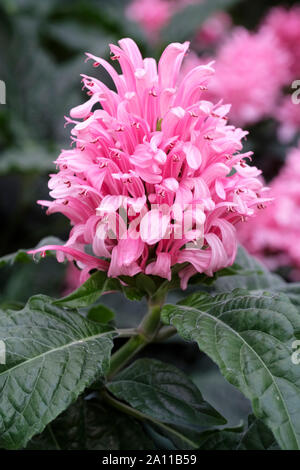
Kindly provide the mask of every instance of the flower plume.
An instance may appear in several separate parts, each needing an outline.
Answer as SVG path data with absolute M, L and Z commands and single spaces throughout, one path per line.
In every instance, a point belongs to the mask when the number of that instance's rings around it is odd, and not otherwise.
M 87 59 L 92 59 L 94 67 L 102 66 L 110 74 L 115 86 L 115 92 L 95 78 L 85 75 L 81 79 L 89 97 L 85 103 L 73 108 L 67 121 L 75 125 L 71 131 L 72 149 L 62 151 L 57 160 L 58 172 L 50 176 L 49 187 L 52 201 L 38 201 L 41 205 L 46 206 L 48 215 L 59 211 L 69 218 L 72 226 L 68 240 L 64 246 L 44 246 L 41 250 L 55 249 L 59 260 L 74 260 L 82 271 L 81 282 L 87 277 L 92 268 L 107 271 L 108 276 L 117 277 L 122 275 L 133 276 L 141 272 L 171 279 L 171 268 L 178 264 L 182 287 L 186 287 L 189 278 L 197 273 L 205 273 L 210 276 L 215 272 L 232 264 L 236 254 L 236 236 L 234 224 L 254 215 L 268 200 L 257 168 L 247 165 L 252 152 L 242 153 L 242 140 L 248 133 L 227 123 L 227 115 L 231 107 L 222 103 L 214 104 L 204 98 L 213 70 L 212 63 L 195 67 L 183 77 L 179 71 L 189 47 L 189 42 L 170 44 L 163 53 L 158 63 L 152 58 L 143 59 L 137 45 L 130 39 L 121 39 L 118 46 L 111 45 L 111 59 L 120 62 L 121 74 L 102 58 L 87 54 Z

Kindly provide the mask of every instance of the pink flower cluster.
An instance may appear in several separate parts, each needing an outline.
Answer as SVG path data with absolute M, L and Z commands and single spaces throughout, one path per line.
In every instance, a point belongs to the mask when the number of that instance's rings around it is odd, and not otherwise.
M 281 7 L 272 8 L 266 18 L 262 26 L 263 30 L 270 31 L 275 36 L 279 43 L 281 48 L 290 56 L 290 65 L 289 69 L 290 77 L 290 81 L 300 78 L 300 46 L 299 48 L 300 40 L 300 5 L 288 9 Z
M 289 76 L 288 68 L 289 57 L 281 47 L 272 33 L 264 30 L 252 33 L 243 28 L 239 27 L 234 29 L 232 34 L 216 53 L 216 74 L 211 86 L 211 91 L 216 98 L 222 99 L 232 104 L 231 116 L 232 122 L 241 126 L 254 123 L 267 116 L 272 114 L 281 91 L 282 86 L 287 83 Z
M 238 226 L 238 232 L 240 240 L 250 252 L 262 259 L 270 269 L 275 269 L 281 266 L 292 266 L 300 271 L 300 182 L 300 146 L 291 150 L 287 157 L 285 165 L 271 184 L 271 194 L 274 198 L 274 202 L 260 215 L 256 218 L 255 222 L 251 221 L 246 226 L 242 224 Z
M 156 42 L 163 27 L 167 25 L 173 15 L 190 4 L 200 3 L 204 0 L 133 0 L 127 8 L 126 12 L 129 19 L 139 24 L 151 42 Z M 227 12 L 216 12 L 212 17 L 207 19 L 200 28 L 196 36 L 196 40 L 203 45 L 207 45 L 214 44 L 222 38 L 231 26 L 231 19 Z
M 81 283 L 92 269 L 105 270 L 110 278 L 122 275 L 133 276 L 141 272 L 171 279 L 171 267 L 177 264 L 182 265 L 179 275 L 185 288 L 190 277 L 199 272 L 211 276 L 217 271 L 232 264 L 235 258 L 237 241 L 234 225 L 239 221 L 252 216 L 269 200 L 264 194 L 265 189 L 259 178 L 260 171 L 246 163 L 252 152 L 242 153 L 242 138 L 248 133 L 227 123 L 228 105 L 213 104 L 205 99 L 208 82 L 214 72 L 210 65 L 196 67 L 180 80 L 180 68 L 189 46 L 188 42 L 170 44 L 163 53 L 158 64 L 151 58 L 143 59 L 137 46 L 131 39 L 121 39 L 118 46 L 110 45 L 113 61 L 119 62 L 123 74 L 118 74 L 110 64 L 101 58 L 87 54 L 95 67 L 103 66 L 115 83 L 115 92 L 95 78 L 84 75 L 82 81 L 89 97 L 88 101 L 72 109 L 67 121 L 74 124 L 71 134 L 74 148 L 62 151 L 56 162 L 59 172 L 50 176 L 49 187 L 53 201 L 38 201 L 42 205 L 48 207 L 48 214 L 60 212 L 70 219 L 72 227 L 69 238 L 64 246 L 46 246 L 36 251 L 56 250 L 60 262 L 66 257 L 69 261 L 75 260 L 82 271 Z

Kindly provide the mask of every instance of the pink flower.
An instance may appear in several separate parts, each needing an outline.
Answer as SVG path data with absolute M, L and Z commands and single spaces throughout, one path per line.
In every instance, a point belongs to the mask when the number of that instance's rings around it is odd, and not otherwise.
M 271 194 L 274 198 L 274 202 L 256 218 L 255 222 L 251 221 L 247 224 L 239 224 L 238 228 L 238 232 L 240 240 L 250 252 L 262 259 L 271 269 L 275 269 L 281 266 L 290 266 L 300 270 L 300 183 L 300 146 L 291 150 L 287 157 L 285 165 L 271 184 Z
M 263 185 L 258 178 L 260 171 L 246 163 L 252 152 L 242 154 L 242 138 L 248 133 L 227 124 L 227 116 L 230 106 L 211 103 L 205 99 L 207 85 L 214 72 L 210 65 L 196 67 L 180 80 L 180 67 L 190 44 L 171 43 L 163 53 L 158 64 L 151 58 L 143 59 L 137 46 L 131 39 L 121 39 L 119 46 L 111 45 L 112 60 L 118 60 L 122 70 L 121 76 L 103 59 L 87 54 L 96 67 L 103 66 L 113 79 L 117 91 L 112 91 L 97 79 L 84 75 L 83 82 L 89 97 L 87 102 L 72 109 L 67 121 L 74 124 L 71 134 L 74 148 L 62 151 L 56 162 L 59 171 L 50 177 L 49 186 L 53 201 L 38 201 L 47 208 L 48 215 L 59 211 L 69 218 L 72 226 L 69 239 L 64 246 L 46 246 L 37 251 L 57 250 L 59 260 L 75 260 L 82 271 L 81 282 L 88 276 L 91 269 L 106 270 L 109 276 L 134 275 L 142 272 L 170 279 L 172 265 L 183 264 L 180 274 L 184 288 L 189 278 L 198 272 L 212 276 L 214 272 L 233 263 L 236 253 L 236 237 L 234 225 L 243 218 L 253 216 L 266 200 Z
M 81 284 L 80 279 L 81 272 L 72 262 L 67 265 L 65 280 L 64 279 L 65 286 L 63 291 L 63 295 L 65 296 L 69 294 L 78 288 Z
M 211 84 L 211 91 L 217 99 L 221 99 L 232 104 L 231 121 L 238 125 L 252 124 L 271 114 L 274 109 L 282 86 L 288 81 L 288 66 L 289 60 L 285 52 L 280 47 L 273 35 L 268 31 L 261 31 L 257 33 L 251 33 L 242 27 L 234 28 L 232 36 L 220 48 L 216 56 L 216 75 Z
M 149 40 L 155 42 L 157 39 L 157 35 L 165 25 L 169 22 L 174 10 L 172 3 L 168 0 L 133 0 L 127 8 L 126 12 L 129 19 L 139 24 L 146 34 Z
M 279 130 L 279 138 L 283 143 L 290 142 L 300 131 L 300 104 L 296 104 L 292 102 L 292 97 L 290 95 L 283 98 L 279 105 L 274 114 L 275 119 L 279 121 L 280 125 Z
M 221 11 L 216 13 L 206 20 L 202 25 L 196 36 L 196 40 L 203 46 L 209 46 L 214 45 L 219 42 L 227 35 L 229 31 L 232 26 L 232 21 L 230 15 L 223 11 Z
M 300 40 L 300 6 L 298 5 L 288 9 L 281 7 L 272 8 L 266 18 L 262 26 L 263 29 L 270 31 L 275 35 L 281 47 L 290 56 L 290 80 L 298 79 L 300 76 L 300 46 L 299 48 Z

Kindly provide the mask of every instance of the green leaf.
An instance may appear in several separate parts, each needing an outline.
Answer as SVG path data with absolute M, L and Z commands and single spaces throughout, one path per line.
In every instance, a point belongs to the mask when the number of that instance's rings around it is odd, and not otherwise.
M 5 301 L 0 304 L 0 311 L 3 310 L 15 310 L 17 311 L 22 309 L 23 307 L 24 309 L 24 303 L 16 301 Z
M 242 433 L 235 429 L 228 428 L 221 430 L 215 430 L 202 433 L 199 437 L 199 450 L 237 450 L 237 448 L 241 439 Z
M 288 296 L 288 297 L 292 304 L 299 309 L 300 307 L 300 283 L 287 283 L 287 284 L 281 287 L 281 286 L 277 289 L 276 290 Z
M 121 276 L 120 278 L 123 282 L 121 289 L 124 295 L 130 300 L 134 301 L 138 301 L 142 300 L 146 296 L 152 296 L 159 289 L 155 282 L 153 276 L 149 276 L 142 273 L 140 273 L 133 277 L 127 276 Z
M 145 293 L 134 287 L 128 286 L 122 286 L 122 291 L 128 300 L 135 301 L 140 301 L 144 298 L 145 294 Z
M 198 450 L 277 450 L 279 449 L 275 439 L 272 433 L 264 423 L 253 416 L 250 416 L 248 420 L 248 427 L 242 432 L 237 432 L 233 430 L 227 429 L 204 433 L 202 438 L 202 442 Z
M 120 290 L 120 284 L 116 279 L 108 278 L 106 273 L 101 271 L 97 271 L 89 277 L 89 279 L 76 290 L 62 299 L 59 299 L 54 302 L 57 306 L 58 305 L 70 308 L 79 308 L 86 307 L 90 305 L 96 301 L 104 292 L 109 291 Z
M 300 283 L 287 283 L 279 276 L 270 272 L 270 271 L 254 257 L 249 254 L 244 248 L 240 246 L 238 252 L 235 263 L 230 269 L 233 271 L 225 277 L 218 275 L 223 272 L 216 273 L 216 279 L 213 284 L 211 290 L 218 293 L 231 291 L 236 288 L 244 288 L 258 294 L 263 292 L 266 289 L 275 293 L 281 293 L 287 295 L 292 303 L 298 308 L 300 307 Z
M 141 273 L 136 276 L 136 287 L 139 291 L 144 292 L 151 296 L 157 291 L 157 287 L 155 283 L 151 277 L 142 273 Z
M 7 265 L 12 265 L 17 262 L 27 263 L 32 261 L 38 262 L 42 258 L 41 254 L 37 254 L 33 256 L 32 254 L 28 254 L 28 251 L 39 248 L 43 246 L 50 245 L 62 245 L 65 243 L 56 237 L 50 236 L 41 240 L 35 248 L 21 249 L 14 253 L 6 255 L 0 258 L 0 267 Z M 52 252 L 45 252 L 49 255 L 52 256 L 56 255 Z
M 249 254 L 244 248 L 240 246 L 237 255 L 235 263 L 230 269 L 233 270 L 225 277 L 221 277 L 218 273 L 222 274 L 223 270 L 216 274 L 216 279 L 212 286 L 212 291 L 221 293 L 231 291 L 236 288 L 244 288 L 259 294 L 266 290 L 287 295 L 292 303 L 298 308 L 300 307 L 300 283 L 287 283 L 279 276 L 270 272 L 270 271 L 254 257 Z
M 241 0 L 210 0 L 206 2 L 188 5 L 186 8 L 182 9 L 172 16 L 171 20 L 163 31 L 163 38 L 167 43 L 172 42 L 180 42 L 191 39 L 196 32 L 200 29 L 202 24 L 218 10 L 223 10 L 232 6 Z
M 49 297 L 39 295 L 31 298 L 22 311 L 0 311 L 0 338 L 6 345 L 6 365 L 0 365 L 0 448 L 15 449 L 24 447 L 32 436 L 43 431 L 44 427 L 69 406 L 87 386 L 108 372 L 112 338 L 115 334 L 109 326 L 95 323 L 84 318 L 75 311 L 66 310 L 54 305 Z
M 130 404 L 133 408 L 158 421 L 166 424 L 178 426 L 193 430 L 199 430 L 215 426 L 221 425 L 226 423 L 223 417 L 204 400 L 199 390 L 196 386 L 183 372 L 172 365 L 155 360 L 149 359 L 139 359 L 126 369 L 117 375 L 113 381 L 107 384 L 109 391 L 119 399 L 123 400 Z
M 75 308 L 81 308 L 86 307 L 97 301 L 104 292 L 117 291 L 121 292 L 130 300 L 140 301 L 145 295 L 148 295 L 156 289 L 154 281 L 148 276 L 140 275 L 130 278 L 126 276 L 121 276 L 122 284 L 117 278 L 108 278 L 106 272 L 98 271 L 91 275 L 89 279 L 76 290 L 64 298 L 56 300 L 55 303 L 66 307 Z
M 242 435 L 237 447 L 237 450 L 279 450 L 279 447 L 275 439 L 273 434 L 269 428 L 260 420 L 255 417 L 256 416 L 250 415 L 248 421 L 248 427 Z
M 229 292 L 236 288 L 243 288 L 249 290 L 257 290 L 266 289 L 277 290 L 285 285 L 285 281 L 278 276 L 269 272 L 256 258 L 248 254 L 244 248 L 240 246 L 237 255 L 235 262 L 236 265 L 240 266 L 240 270 L 232 275 L 218 277 L 213 286 L 213 290 L 220 292 Z
M 40 450 L 38 451 L 47 450 L 61 450 L 61 449 L 58 444 L 52 430 L 52 424 L 49 424 L 42 433 L 34 437 L 33 438 L 28 444 L 26 448 L 26 450 Z
M 109 322 L 114 319 L 115 315 L 115 313 L 110 309 L 104 305 L 96 305 L 89 310 L 87 317 L 89 319 L 103 324 Z
M 190 286 L 200 284 L 202 287 L 205 286 L 212 288 L 212 290 L 218 290 L 219 283 L 222 287 L 219 289 L 223 291 L 223 283 L 225 287 L 229 283 L 231 286 L 232 282 L 233 276 L 240 278 L 245 282 L 248 277 L 253 275 L 257 276 L 262 274 L 261 268 L 251 269 L 245 265 L 244 267 L 235 262 L 233 265 L 215 272 L 213 276 L 208 276 L 203 273 L 198 273 L 191 277 L 189 284 Z M 222 281 L 217 283 L 220 277 L 222 279 L 224 277 L 229 277 L 230 279 L 222 283 Z M 239 257 L 237 253 L 237 258 Z
M 41 435 L 35 437 L 29 444 L 27 449 L 34 450 L 49 450 L 53 449 L 70 450 L 149 450 L 154 448 L 153 442 L 148 437 L 145 432 L 142 425 L 137 421 L 129 416 L 119 412 L 110 407 L 96 398 L 86 399 L 81 397 L 73 404 L 54 421 L 45 430 Z
M 196 294 L 188 298 L 180 305 L 168 305 L 163 308 L 162 319 L 165 323 L 175 326 L 184 339 L 197 342 L 200 349 L 214 360 L 227 380 L 235 386 L 251 400 L 255 415 L 265 423 L 273 432 L 282 449 L 300 449 L 300 368 L 292 363 L 292 343 L 300 335 L 300 315 L 286 296 L 268 293 L 256 294 L 241 290 L 235 290 L 234 292 L 213 297 L 207 294 Z

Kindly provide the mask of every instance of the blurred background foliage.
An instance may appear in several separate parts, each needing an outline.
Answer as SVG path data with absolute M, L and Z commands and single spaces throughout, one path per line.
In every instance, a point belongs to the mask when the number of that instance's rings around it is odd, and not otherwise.
M 56 171 L 53 163 L 62 147 L 66 148 L 69 144 L 69 130 L 64 127 L 64 115 L 68 115 L 69 109 L 85 100 L 85 95 L 81 90 L 80 73 L 92 74 L 110 85 L 107 73 L 100 68 L 93 69 L 91 63 L 84 63 L 84 53 L 88 51 L 98 56 L 109 57 L 108 44 L 126 36 L 134 38 L 144 54 L 158 58 L 162 49 L 169 41 L 191 39 L 196 29 L 217 7 L 229 9 L 234 23 L 252 29 L 256 27 L 268 9 L 276 4 L 293 4 L 297 2 L 266 0 L 211 0 L 197 9 L 188 9 L 174 16 L 163 32 L 161 41 L 154 45 L 149 43 L 137 24 L 129 21 L 124 12 L 129 1 L 123 0 L 0 0 L 0 79 L 6 82 L 7 104 L 0 106 L 0 199 L 1 234 L 0 256 L 13 252 L 20 248 L 33 247 L 43 236 L 52 235 L 65 239 L 69 228 L 67 220 L 61 215 L 46 216 L 44 211 L 36 204 L 36 200 L 48 198 L 47 180 L 49 172 Z M 172 362 L 188 371 L 202 390 L 205 397 L 209 395 L 211 404 L 216 406 L 235 425 L 250 412 L 248 402 L 223 379 L 208 359 L 196 353 L 196 349 L 174 338 L 167 346 L 152 346 L 148 355 Z M 0 303 L 23 302 L 30 296 L 38 292 L 59 297 L 64 288 L 65 266 L 49 258 L 37 265 L 30 263 L 5 267 L 0 269 Z M 263 169 L 268 180 L 272 178 L 281 166 L 286 150 L 276 139 L 275 122 L 263 121 L 250 130 L 250 136 L 246 145 L 255 151 L 256 161 Z M 104 302 L 114 309 L 122 326 L 134 325 L 142 314 L 138 304 L 125 300 L 118 295 L 104 297 Z

